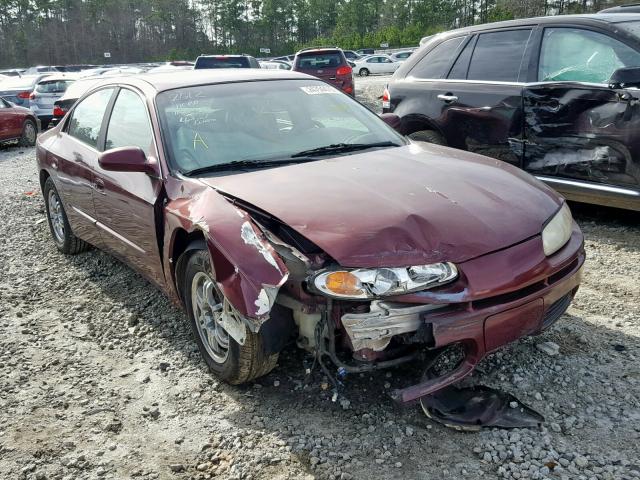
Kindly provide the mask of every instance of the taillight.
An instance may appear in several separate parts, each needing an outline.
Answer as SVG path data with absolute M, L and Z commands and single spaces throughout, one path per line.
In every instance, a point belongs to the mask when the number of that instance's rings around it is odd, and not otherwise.
M 59 106 L 54 106 L 53 112 L 53 116 L 56 117 L 62 117 L 67 113 Z
M 337 69 L 336 74 L 339 75 L 344 76 L 352 74 L 352 68 L 349 66 L 342 66 Z
M 25 91 L 18 93 L 17 97 L 23 99 L 29 99 L 31 94 L 32 93 L 28 91 Z
M 351 94 L 353 91 L 353 87 L 351 86 L 347 86 L 343 88 L 343 91 L 348 94 Z
M 384 109 L 388 109 L 391 107 L 390 100 L 390 94 L 387 88 L 385 88 L 383 93 L 382 100 L 382 108 Z

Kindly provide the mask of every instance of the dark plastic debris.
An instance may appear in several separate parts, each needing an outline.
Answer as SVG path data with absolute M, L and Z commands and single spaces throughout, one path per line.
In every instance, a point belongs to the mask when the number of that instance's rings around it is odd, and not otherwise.
M 526 428 L 537 427 L 544 423 L 544 417 L 518 400 L 513 395 L 484 386 L 460 387 L 454 385 L 445 388 L 433 394 L 421 398 L 420 403 L 426 415 L 433 420 L 453 429 L 471 431 L 477 431 L 484 427 L 513 428 Z

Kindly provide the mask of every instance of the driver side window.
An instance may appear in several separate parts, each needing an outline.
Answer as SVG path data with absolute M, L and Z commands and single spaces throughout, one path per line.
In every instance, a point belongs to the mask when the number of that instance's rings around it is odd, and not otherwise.
M 615 70 L 624 67 L 640 66 L 640 54 L 625 44 L 606 35 L 593 31 L 574 28 L 546 28 L 544 32 L 538 70 L 538 81 L 572 81 L 594 83 L 606 83 Z

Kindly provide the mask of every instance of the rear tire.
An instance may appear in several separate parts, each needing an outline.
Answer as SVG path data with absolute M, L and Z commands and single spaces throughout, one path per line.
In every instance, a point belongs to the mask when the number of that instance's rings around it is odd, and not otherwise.
M 443 136 L 437 132 L 432 130 L 424 130 L 409 134 L 408 137 L 413 140 L 418 141 L 432 143 L 438 145 L 446 146 L 447 143 Z
M 74 235 L 69 224 L 64 208 L 54 184 L 53 180 L 49 177 L 45 182 L 43 190 L 44 195 L 47 218 L 52 238 L 56 246 L 61 253 L 74 255 L 80 253 L 89 249 L 90 245 Z
M 31 147 L 35 145 L 37 136 L 37 126 L 33 120 L 27 119 L 23 125 L 22 133 L 21 137 L 19 141 L 19 145 L 25 147 Z
M 368 76 L 370 73 L 368 69 L 364 68 L 363 68 L 359 70 L 359 76 Z
M 215 275 L 212 269 L 209 255 L 206 250 L 196 250 L 187 253 L 186 265 L 182 288 L 185 305 L 195 339 L 201 354 L 210 370 L 225 382 L 236 385 L 249 382 L 270 372 L 276 365 L 279 353 L 267 354 L 264 350 L 261 333 L 252 333 L 247 328 L 245 342 L 241 345 L 233 339 L 216 319 L 216 314 L 224 314 L 225 310 L 230 308 L 232 312 L 235 312 L 215 283 Z M 212 283 L 206 296 L 206 301 L 199 303 L 197 291 L 201 280 Z

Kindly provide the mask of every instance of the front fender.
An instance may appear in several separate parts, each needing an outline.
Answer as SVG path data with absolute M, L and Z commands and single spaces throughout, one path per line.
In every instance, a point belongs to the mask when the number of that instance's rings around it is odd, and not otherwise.
M 246 212 L 231 203 L 211 188 L 203 186 L 187 196 L 170 201 L 165 207 L 166 218 L 171 230 L 178 226 L 190 233 L 200 231 L 204 237 L 209 251 L 218 286 L 232 306 L 247 319 L 251 330 L 256 332 L 268 317 L 278 291 L 288 278 L 289 273 L 283 261 Z

